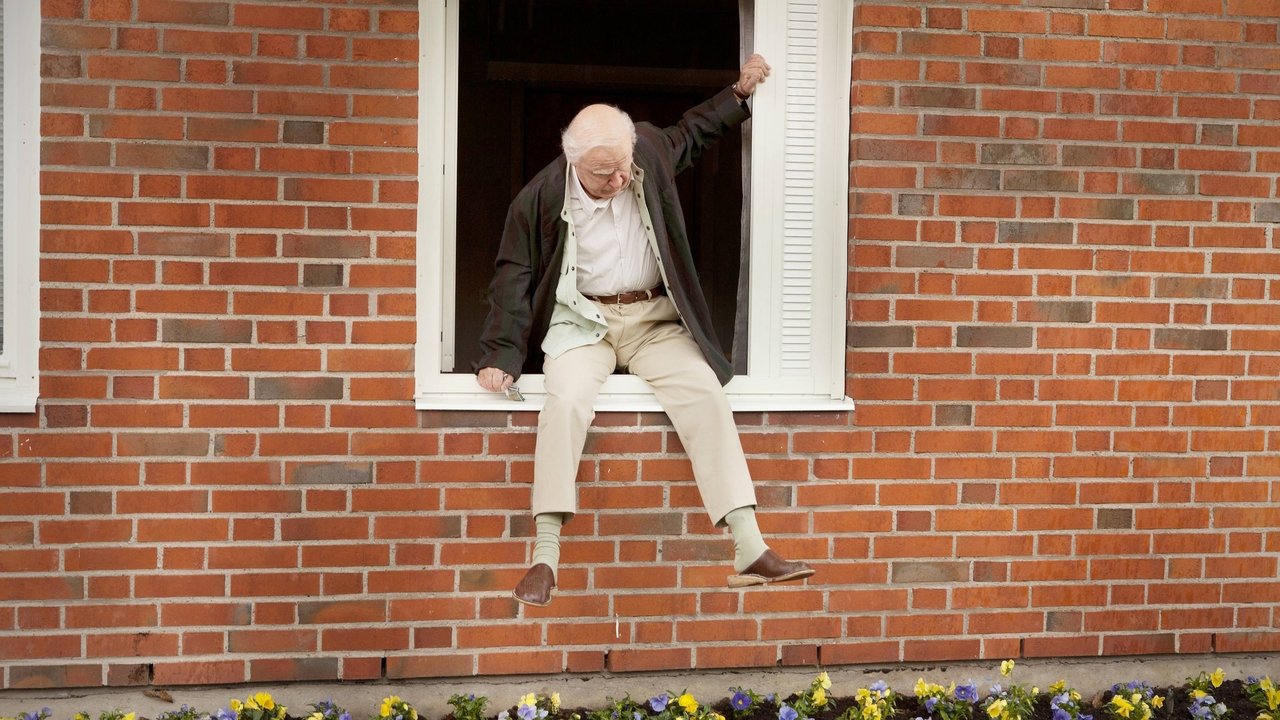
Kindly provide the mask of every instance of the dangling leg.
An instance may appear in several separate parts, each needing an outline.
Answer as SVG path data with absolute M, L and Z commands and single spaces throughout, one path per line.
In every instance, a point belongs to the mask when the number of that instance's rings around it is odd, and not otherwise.
M 563 523 L 576 512 L 576 475 L 587 431 L 594 416 L 593 405 L 600 387 L 616 365 L 614 351 L 607 342 L 572 349 L 557 357 L 544 361 L 544 380 L 547 396 L 540 414 L 535 450 L 534 475 L 531 506 L 535 517 L 536 535 L 530 569 L 514 590 L 513 595 L 520 602 L 540 607 L 549 605 L 558 570 L 560 529 Z
M 754 513 L 756 500 L 735 420 L 722 387 L 686 329 L 675 321 L 675 309 L 666 298 L 659 298 L 646 310 L 653 322 L 643 341 L 619 348 L 619 356 L 631 372 L 650 383 L 657 398 L 671 420 L 691 461 L 704 506 L 713 523 L 720 526 L 728 523 L 735 542 L 735 574 L 728 579 L 733 587 L 799 579 L 814 574 L 805 563 L 786 561 L 767 547 L 760 535 Z

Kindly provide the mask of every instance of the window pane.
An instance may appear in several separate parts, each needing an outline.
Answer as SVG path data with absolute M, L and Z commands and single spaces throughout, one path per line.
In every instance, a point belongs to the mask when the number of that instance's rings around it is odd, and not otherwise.
M 662 125 L 673 124 L 684 111 L 735 81 L 741 60 L 739 0 L 668 0 L 624 4 L 608 0 L 478 0 L 460 5 L 457 147 L 458 161 L 454 372 L 469 373 L 479 354 L 478 338 L 488 307 L 487 292 L 508 203 L 528 179 L 559 154 L 559 133 L 581 106 L 596 102 L 615 103 L 637 120 Z M 733 345 L 742 233 L 742 145 L 740 133 L 734 131 L 677 180 L 695 258 L 721 343 L 727 352 Z M 643 38 L 661 38 L 662 42 L 643 42 Z

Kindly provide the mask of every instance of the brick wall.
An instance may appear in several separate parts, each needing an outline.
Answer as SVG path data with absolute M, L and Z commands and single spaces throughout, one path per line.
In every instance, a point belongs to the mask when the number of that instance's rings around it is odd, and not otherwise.
M 723 588 L 731 543 L 704 518 L 679 442 L 661 414 L 601 415 L 580 474 L 584 512 L 568 527 L 561 595 L 548 610 L 518 609 L 508 594 L 526 564 L 533 414 L 416 412 L 412 405 L 418 8 L 413 0 L 43 0 L 41 402 L 37 414 L 0 416 L 0 656 L 4 687 L 207 683 L 864 663 L 980 658 L 1280 650 L 1276 553 L 1280 548 L 1280 270 L 1276 230 L 1280 217 L 1280 8 L 1268 0 L 1031 0 L 1015 3 L 860 3 L 854 34 L 849 379 L 856 415 L 767 413 L 739 416 L 771 541 L 820 567 L 811 585 L 737 592 Z

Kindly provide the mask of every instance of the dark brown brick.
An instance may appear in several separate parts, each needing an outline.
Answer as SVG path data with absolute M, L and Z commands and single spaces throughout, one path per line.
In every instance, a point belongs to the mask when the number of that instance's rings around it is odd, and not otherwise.
M 905 583 L 909 584 L 939 582 L 968 582 L 968 564 L 964 562 L 924 562 L 902 561 L 892 563 L 891 578 L 892 583 Z
M 976 107 L 976 90 L 965 88 L 924 86 L 908 86 L 900 90 L 900 104 L 909 107 L 934 107 L 958 109 L 962 108 L 971 109 Z
M 930 216 L 934 214 L 935 197 L 931 195 L 902 194 L 898 199 L 897 216 Z
M 1056 322 L 1087 323 L 1092 320 L 1092 304 L 1084 301 L 1028 301 L 1019 304 L 1018 313 L 1018 320 L 1026 322 Z
M 1189 195 L 1194 193 L 1195 185 L 1195 176 L 1188 174 L 1156 173 L 1137 173 L 1123 176 L 1123 188 L 1126 193 L 1137 194 L 1178 195 Z
M 1133 529 L 1133 510 L 1130 508 L 1098 508 L 1096 515 L 1096 529 Z
M 1155 347 L 1163 349 L 1204 350 L 1226 350 L 1228 346 L 1228 332 L 1224 330 L 1211 329 L 1157 328 L 1154 334 Z
M 131 143 L 117 146 L 115 166 L 123 168 L 129 167 L 152 168 L 162 169 L 171 172 L 177 170 L 200 170 L 209 168 L 210 150 L 209 146 L 156 145 Z
M 1051 165 L 1056 163 L 1056 153 L 1053 146 L 1045 145 L 1018 143 L 1020 144 L 991 144 L 983 145 L 981 149 L 981 163 L 988 164 L 1039 165 Z
M 325 236 L 285 235 L 283 239 L 283 248 L 282 252 L 284 257 L 339 258 L 365 258 L 370 256 L 370 241 L 368 237 L 348 236 Z
M 896 265 L 900 267 L 936 268 L 974 268 L 974 249 L 962 247 L 938 247 L 923 245 L 905 245 L 897 248 Z
M 337 680 L 339 672 L 339 658 L 268 658 L 250 660 L 250 682 L 312 681 Z
M 973 420 L 973 409 L 971 405 L 941 405 L 936 407 L 935 414 L 935 424 L 941 426 L 967 426 L 972 424 Z
M 1062 222 L 1035 222 L 1005 221 L 998 224 L 998 242 L 1007 243 L 1015 242 L 1029 243 L 1071 244 L 1073 240 L 1073 224 Z
M 80 664 L 64 665 L 12 665 L 9 669 L 9 682 L 7 687 L 13 689 L 35 689 L 81 687 L 95 687 L 103 685 L 102 666 L 98 664 Z
M 339 377 L 314 377 L 281 376 L 277 377 L 263 377 L 255 379 L 254 398 L 260 400 L 299 399 L 326 399 L 337 400 L 343 398 L 343 380 Z
M 1063 166 L 1106 167 L 1134 167 L 1137 163 L 1136 153 L 1133 148 L 1106 146 L 1070 145 L 1063 148 Z
M 325 130 L 325 123 L 316 121 L 305 121 L 285 120 L 282 138 L 285 143 L 298 144 L 320 144 L 324 142 Z
M 343 265 L 309 265 L 304 265 L 303 274 L 303 287 L 342 287 L 344 278 Z
M 1071 171 L 1043 170 L 1009 170 L 1004 173 L 1003 183 L 1005 190 L 1058 192 L 1062 193 L 1075 192 L 1079 191 L 1080 177 L 1078 173 Z
M 197 25 L 230 25 L 230 2 L 200 2 L 185 0 L 181 2 L 174 0 L 150 0 L 152 1 L 140 3 L 138 10 L 138 20 L 142 22 L 172 24 Z
M 995 190 L 999 188 L 1000 178 L 1000 171 L 991 169 L 933 168 L 927 168 L 924 177 L 924 188 L 961 189 L 972 189 Z
M 138 244 L 138 255 L 162 255 L 204 257 L 230 257 L 230 236 L 225 234 L 155 233 L 139 233 Z
M 183 319 L 167 319 L 162 321 L 162 337 L 164 342 L 177 343 L 215 343 L 219 344 L 252 342 L 252 322 L 248 320 L 221 319 L 215 320 Z
M 373 484 L 373 462 L 348 462 L 346 463 L 302 463 L 291 467 L 287 481 L 291 484 L 323 485 L 332 484 L 342 485 L 347 484 Z
M 1181 277 L 1162 277 L 1155 280 L 1155 297 L 1190 298 L 1205 298 L 1220 299 L 1229 297 L 1230 291 L 1230 281 L 1225 278 Z
M 1083 626 L 1083 614 L 1078 611 L 1051 611 L 1045 614 L 1045 632 L 1080 632 Z
M 1258 203 L 1255 208 L 1255 220 L 1258 222 L 1280 223 L 1280 203 L 1272 202 L 1270 203 Z
M 1029 327 L 1007 326 L 964 326 L 957 328 L 956 343 L 957 347 L 1031 347 L 1033 340 L 1033 329 Z
M 850 347 L 912 347 L 914 343 L 914 330 L 908 326 L 894 325 L 896 326 L 860 326 L 852 328 L 850 334 Z

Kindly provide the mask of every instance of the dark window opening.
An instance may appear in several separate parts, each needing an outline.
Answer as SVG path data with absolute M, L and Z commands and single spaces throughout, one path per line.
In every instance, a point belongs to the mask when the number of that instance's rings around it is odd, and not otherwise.
M 457 143 L 456 274 L 454 372 L 469 373 L 479 354 L 478 338 L 488 310 L 487 292 L 508 203 L 529 179 L 559 154 L 560 132 L 582 106 L 598 102 L 615 104 L 637 120 L 664 126 L 675 123 L 684 111 L 734 82 L 741 62 L 739 0 L 648 0 L 642 3 L 620 3 L 615 0 L 464 0 L 460 6 Z M 723 348 L 745 347 L 740 336 L 735 343 L 743 233 L 742 138 L 736 129 L 709 150 L 676 180 L 700 277 Z M 525 372 L 541 373 L 541 367 L 525 367 Z M 746 361 L 734 358 L 741 371 Z

